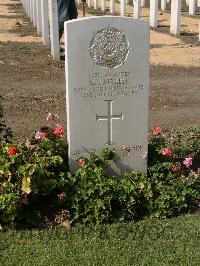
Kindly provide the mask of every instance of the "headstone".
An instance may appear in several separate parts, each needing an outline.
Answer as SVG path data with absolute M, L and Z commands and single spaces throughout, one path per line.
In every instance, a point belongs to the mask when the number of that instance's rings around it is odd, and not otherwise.
M 49 28 L 48 11 L 48 0 L 41 0 L 41 5 L 42 21 L 42 38 L 43 44 L 49 46 L 50 42 L 49 35 Z
M 98 0 L 94 0 L 94 10 L 97 11 L 98 11 Z
M 146 0 L 141 0 L 141 7 L 145 7 L 146 3 Z
M 140 18 L 141 4 L 141 0 L 135 0 L 133 1 L 134 5 L 134 11 L 133 16 L 135 19 L 139 19 Z
M 105 16 L 101 17 L 93 17 L 65 22 L 65 55 L 66 77 L 67 127 L 69 147 L 69 163 L 72 170 L 76 168 L 76 161 L 80 156 L 88 157 L 90 153 L 99 153 L 100 150 L 107 147 L 113 149 L 120 157 L 113 166 L 113 171 L 118 174 L 126 170 L 132 169 L 146 172 L 147 166 L 147 162 L 141 157 L 147 151 L 148 119 L 149 64 L 149 26 L 147 22 L 126 17 Z M 77 32 L 80 34 L 73 34 Z
M 50 0 L 49 4 L 49 8 L 50 24 L 50 31 L 51 49 L 51 53 L 53 57 L 53 59 L 58 60 L 60 59 L 60 53 L 59 40 L 58 15 L 57 0 Z
M 37 14 L 37 33 L 40 34 L 42 33 L 42 21 L 41 6 L 41 0 L 37 0 L 36 2 Z
M 33 0 L 33 25 L 36 26 L 37 24 L 37 11 L 36 4 L 36 0 Z
M 161 10 L 165 11 L 167 6 L 167 0 L 161 0 Z
M 101 6 L 102 14 L 105 14 L 106 12 L 106 0 L 101 0 Z
M 113 15 L 115 14 L 115 0 L 110 0 L 110 14 Z
M 126 14 L 126 1 L 125 0 L 121 0 L 120 3 L 120 14 L 121 16 L 125 16 Z
M 88 8 L 91 8 L 92 6 L 92 0 L 88 0 L 87 2 Z
M 195 15 L 196 1 L 197 0 L 189 0 L 189 15 Z
M 173 35 L 178 35 L 180 34 L 181 18 L 181 8 L 182 0 L 172 0 L 171 3 L 171 14 L 170 29 L 170 33 L 175 34 Z
M 150 26 L 154 28 L 157 28 L 157 24 L 158 24 L 157 20 L 158 14 L 158 0 L 150 0 Z

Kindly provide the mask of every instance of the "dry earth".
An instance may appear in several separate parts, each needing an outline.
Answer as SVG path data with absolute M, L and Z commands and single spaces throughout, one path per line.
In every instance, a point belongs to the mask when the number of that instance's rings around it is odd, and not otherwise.
M 64 72 L 64 61 L 58 62 L 53 61 L 50 55 L 50 49 L 43 46 L 41 42 L 41 38 L 36 34 L 36 30 L 24 12 L 21 5 L 18 0 L 1 0 L 0 9 L 0 104 L 3 108 L 6 124 L 11 127 L 15 139 L 23 140 L 28 137 L 45 122 L 45 117 L 48 112 L 54 112 L 60 115 L 61 121 L 66 129 L 66 118 Z M 155 31 L 151 31 L 150 70 L 150 79 L 151 83 L 150 90 L 149 123 L 149 127 L 160 126 L 165 130 L 184 128 L 194 125 L 200 125 L 200 44 L 198 40 L 198 26 L 200 15 L 200 9 L 197 10 L 197 16 L 193 17 L 188 17 L 188 11 L 184 5 L 182 20 L 181 37 L 175 37 L 169 34 L 169 26 L 170 12 L 159 12 L 159 28 Z M 149 12 L 148 7 L 142 10 L 142 18 L 148 20 Z M 133 7 L 129 6 L 127 9 L 127 14 L 132 17 Z M 81 5 L 79 8 L 79 16 L 82 16 Z M 92 11 L 86 15 L 93 15 Z M 119 4 L 116 11 L 119 12 Z

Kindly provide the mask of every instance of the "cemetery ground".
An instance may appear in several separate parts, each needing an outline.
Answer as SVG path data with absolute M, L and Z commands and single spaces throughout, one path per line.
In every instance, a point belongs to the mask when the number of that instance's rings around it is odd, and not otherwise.
M 56 265 L 152 265 L 198 265 L 200 260 L 200 215 L 196 214 L 165 220 L 150 220 L 133 223 L 121 223 L 91 227 L 79 227 L 70 229 L 60 228 L 49 230 L 28 230 L 0 232 L 0 265 Z M 19 1 L 1 0 L 0 8 L 0 108 L 3 112 L 3 117 L 7 126 L 11 128 L 14 140 L 24 141 L 44 124 L 46 113 L 51 112 L 59 114 L 63 126 L 67 129 L 66 122 L 64 67 L 64 61 L 58 62 L 53 61 L 50 55 L 50 49 L 43 46 L 35 30 L 23 11 Z M 150 73 L 151 85 L 150 89 L 149 128 L 159 126 L 165 131 L 178 131 L 189 128 L 194 125 L 199 126 L 200 108 L 200 48 L 197 35 L 197 28 L 199 15 L 195 18 L 189 18 L 185 13 L 182 34 L 179 38 L 171 36 L 166 32 L 168 28 L 167 21 L 169 14 L 158 15 L 161 25 L 156 32 L 151 31 L 151 44 Z
M 1 99 L 0 103 L 3 109 L 7 126 L 11 127 L 15 139 L 24 140 L 28 137 L 44 123 L 44 118 L 48 112 L 58 113 L 61 119 L 62 125 L 66 127 L 65 87 L 64 72 L 64 61 L 58 62 L 53 61 L 50 55 L 50 49 L 43 46 L 41 41 L 31 23 L 26 16 L 19 1 L 6 0 L 2 0 L 0 6 L 0 14 L 1 18 L 0 25 L 0 93 Z M 169 31 L 169 14 L 160 13 L 159 17 L 160 25 L 157 31 L 151 31 L 150 70 L 150 95 L 149 118 L 149 128 L 160 126 L 164 131 L 173 129 L 177 130 L 199 124 L 200 110 L 199 106 L 200 96 L 200 46 L 198 40 L 198 23 L 199 17 L 198 10 L 196 18 L 190 18 L 185 15 L 182 20 L 183 27 L 182 30 L 183 35 L 176 37 L 171 36 L 165 31 Z M 148 9 L 144 9 L 143 15 L 147 20 Z M 79 9 L 79 14 L 81 17 L 81 9 Z

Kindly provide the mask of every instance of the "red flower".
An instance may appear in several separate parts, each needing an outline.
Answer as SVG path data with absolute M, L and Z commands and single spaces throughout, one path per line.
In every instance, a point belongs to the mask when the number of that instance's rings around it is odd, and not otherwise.
M 57 124 L 54 129 L 53 132 L 54 135 L 62 137 L 64 134 L 64 130 L 60 124 Z
M 13 147 L 9 148 L 9 152 L 8 150 L 9 154 L 10 155 L 14 155 L 19 152 L 16 146 L 11 146 Z
M 81 167 L 85 164 L 85 160 L 83 159 L 79 159 L 78 161 L 77 159 L 77 164 Z
M 162 153 L 162 155 L 167 156 L 171 156 L 172 155 L 172 151 L 169 149 L 165 148 Z
M 175 173 L 176 172 L 180 170 L 182 168 L 179 166 L 174 166 L 171 171 Z
M 160 135 L 161 131 L 161 128 L 160 127 L 156 127 L 153 132 L 153 135 L 156 136 Z

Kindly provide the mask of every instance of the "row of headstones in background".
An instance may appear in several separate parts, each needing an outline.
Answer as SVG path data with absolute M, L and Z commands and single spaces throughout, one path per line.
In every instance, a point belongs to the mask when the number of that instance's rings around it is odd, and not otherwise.
M 51 53 L 53 57 L 53 59 L 58 60 L 60 59 L 59 37 L 58 26 L 58 19 L 57 0 L 20 0 L 23 5 L 28 16 L 31 20 L 32 21 L 34 26 L 37 27 L 37 31 L 38 35 L 42 35 L 42 40 L 44 45 L 47 46 L 51 46 Z M 50 33 L 49 31 L 50 28 Z
M 51 53 L 54 59 L 59 60 L 60 58 L 59 38 L 58 27 L 58 21 L 57 0 L 20 0 L 25 8 L 27 14 L 30 18 L 33 23 L 33 25 L 37 27 L 38 34 L 42 34 L 42 37 L 44 45 L 51 45 Z M 171 5 L 171 12 L 170 33 L 177 35 L 180 34 L 181 14 L 181 10 L 182 0 L 161 0 L 161 9 L 165 10 L 167 6 L 167 3 Z M 158 23 L 158 0 L 150 0 L 150 26 L 157 29 Z M 143 6 L 144 8 L 146 4 L 146 0 L 133 0 L 134 8 L 133 16 L 136 20 L 140 18 L 140 11 Z M 200 6 L 200 0 L 185 0 L 189 5 L 189 14 L 193 15 L 195 12 L 195 5 Z M 129 0 L 120 0 L 120 15 L 125 17 L 126 11 L 126 4 Z M 88 7 L 94 5 L 94 9 L 98 10 L 98 0 L 87 0 Z M 115 15 L 115 0 L 110 0 L 110 14 Z M 102 13 L 105 13 L 106 9 L 106 0 L 102 0 Z M 82 0 L 77 0 L 78 4 L 80 4 Z M 50 25 L 50 35 L 49 32 L 49 23 Z
M 181 14 L 181 12 L 182 0 L 161 0 L 161 10 L 165 11 L 167 7 L 167 3 L 171 4 L 171 16 L 170 29 L 170 33 L 177 35 L 180 34 Z M 154 28 L 157 28 L 158 24 L 158 4 L 159 0 L 150 0 L 150 26 Z M 140 12 L 142 7 L 145 7 L 146 3 L 146 0 L 133 0 L 134 9 L 133 14 L 133 16 L 136 20 L 140 18 Z M 188 1 L 189 9 L 189 15 L 195 15 L 195 10 L 196 6 L 200 6 L 200 0 L 189 0 L 185 2 L 187 3 Z M 126 10 L 125 8 L 127 3 L 129 3 L 129 0 L 120 0 L 120 14 L 121 16 L 125 16 Z M 98 0 L 94 0 L 92 3 L 92 0 L 87 0 L 87 4 L 89 8 L 94 7 L 94 10 L 98 10 Z M 110 14 L 113 15 L 115 14 L 115 0 L 110 0 Z M 101 3 L 101 10 L 104 15 L 105 13 L 106 9 L 106 0 L 102 0 Z M 77 0 L 77 3 L 80 4 L 82 0 Z

